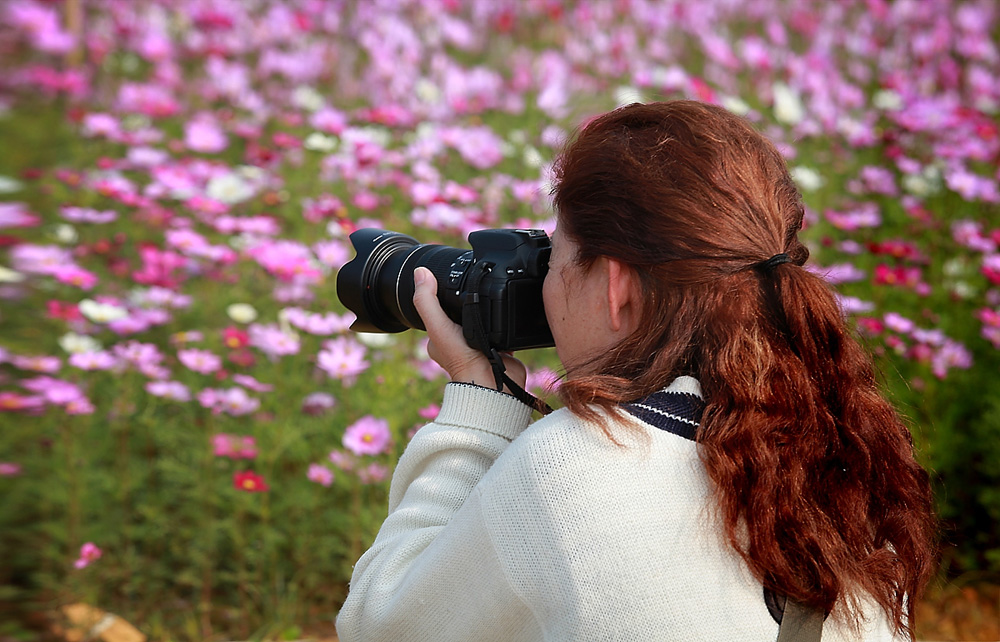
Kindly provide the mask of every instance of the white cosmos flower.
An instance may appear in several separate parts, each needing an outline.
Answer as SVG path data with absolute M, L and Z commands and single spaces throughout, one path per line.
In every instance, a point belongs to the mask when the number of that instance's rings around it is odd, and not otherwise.
M 639 89 L 633 86 L 620 86 L 615 89 L 615 97 L 616 105 L 619 107 L 635 103 L 642 103 L 646 101 Z
M 802 191 L 813 191 L 822 187 L 825 182 L 822 176 L 815 170 L 811 168 L 802 166 L 796 166 L 790 170 L 791 176 Z
M 307 136 L 303 143 L 304 148 L 312 151 L 325 152 L 332 152 L 337 148 L 338 142 L 336 138 L 325 135 L 319 132 L 313 132 Z
M 59 338 L 58 342 L 61 348 L 68 353 L 72 354 L 94 352 L 101 350 L 101 344 L 91 336 L 68 332 Z
M 11 269 L 1 266 L 0 267 L 0 283 L 18 283 L 24 281 L 26 277 L 21 273 Z
M 733 113 L 740 116 L 746 116 L 751 110 L 750 105 L 737 96 L 726 96 L 721 99 L 721 104 L 724 108 Z
M 889 111 L 895 111 L 901 109 L 903 105 L 902 97 L 896 92 L 892 90 L 880 90 L 873 95 L 872 102 L 873 106 L 880 110 Z
M 235 173 L 228 173 L 212 177 L 209 181 L 206 188 L 206 195 L 215 200 L 228 204 L 234 204 L 250 199 L 254 194 L 254 189 L 248 182 Z
M 774 114 L 776 119 L 780 122 L 787 124 L 794 125 L 800 122 L 804 118 L 805 112 L 799 93 L 783 83 L 776 83 L 773 88 L 774 108 Z
M 0 194 L 7 194 L 19 191 L 23 188 L 23 183 L 9 176 L 0 175 Z
M 325 102 L 321 94 L 311 86 L 303 85 L 296 88 L 292 93 L 291 102 L 296 106 L 305 110 L 316 112 L 324 106 Z
M 78 234 L 73 226 L 65 223 L 61 223 L 53 226 L 51 231 L 54 238 L 59 242 L 65 244 L 74 244 L 78 239 Z
M 95 323 L 106 323 L 126 318 L 129 312 L 125 308 L 111 304 L 100 303 L 90 299 L 84 299 L 79 304 L 79 310 L 83 316 Z
M 538 150 L 534 147 L 529 145 L 524 148 L 522 155 L 523 162 L 527 167 L 534 168 L 540 168 L 544 163 L 544 159 Z
M 441 99 L 441 91 L 433 82 L 425 78 L 421 78 L 415 85 L 415 92 L 417 96 L 422 102 L 433 105 L 439 103 Z
M 355 334 L 358 341 L 369 348 L 378 349 L 389 347 L 395 343 L 395 339 L 391 334 L 379 333 L 357 332 Z
M 246 324 L 252 322 L 257 319 L 258 314 L 254 307 L 249 304 L 243 303 L 235 303 L 230 305 L 226 309 L 227 314 L 234 322 Z

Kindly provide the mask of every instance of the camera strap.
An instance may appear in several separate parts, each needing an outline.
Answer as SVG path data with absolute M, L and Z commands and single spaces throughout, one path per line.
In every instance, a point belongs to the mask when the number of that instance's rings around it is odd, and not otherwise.
M 506 374 L 506 368 L 502 356 L 494 347 L 490 346 L 486 332 L 479 290 L 483 277 L 491 271 L 495 264 L 485 261 L 480 261 L 469 271 L 467 291 L 463 303 L 463 326 L 472 329 L 474 347 L 482 352 L 490 363 L 494 376 L 497 390 L 502 392 L 505 385 L 514 397 L 526 405 L 544 415 L 551 413 L 553 409 L 544 401 L 529 393 Z

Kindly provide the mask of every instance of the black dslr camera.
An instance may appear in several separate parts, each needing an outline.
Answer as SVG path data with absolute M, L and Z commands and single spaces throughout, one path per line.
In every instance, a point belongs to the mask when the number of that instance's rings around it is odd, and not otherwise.
M 341 302 L 358 316 L 351 329 L 356 331 L 393 333 L 412 328 L 426 330 L 412 302 L 414 290 L 413 273 L 417 267 L 427 267 L 436 277 L 438 297 L 444 310 L 451 319 L 462 326 L 467 343 L 473 348 L 483 349 L 483 336 L 491 349 L 506 351 L 554 346 L 554 342 L 544 313 L 542 287 L 551 251 L 550 240 L 543 230 L 488 229 L 472 232 L 469 236 L 472 251 L 440 245 L 422 244 L 405 234 L 371 228 L 354 231 L 349 237 L 358 255 L 340 269 L 337 281 L 337 292 Z

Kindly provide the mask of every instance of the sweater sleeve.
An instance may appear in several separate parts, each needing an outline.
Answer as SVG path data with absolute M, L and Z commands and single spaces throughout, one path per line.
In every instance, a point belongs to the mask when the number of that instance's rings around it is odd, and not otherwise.
M 337 618 L 338 635 L 343 642 L 362 640 L 411 640 L 492 639 L 499 634 L 510 638 L 533 620 L 511 590 L 496 556 L 478 504 L 477 484 L 511 442 L 527 427 L 532 410 L 509 395 L 476 386 L 452 383 L 446 386 L 442 408 L 436 421 L 419 429 L 399 461 L 390 486 L 389 513 L 371 548 L 356 562 L 348 596 Z

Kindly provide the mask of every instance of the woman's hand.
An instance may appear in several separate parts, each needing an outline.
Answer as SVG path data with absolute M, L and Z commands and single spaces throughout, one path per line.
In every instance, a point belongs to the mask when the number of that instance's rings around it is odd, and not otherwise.
M 489 361 L 482 353 L 468 346 L 461 327 L 450 319 L 442 309 L 437 297 L 437 282 L 428 268 L 420 267 L 414 271 L 414 304 L 427 330 L 430 340 L 428 347 L 428 355 L 446 370 L 452 381 L 470 383 L 495 389 L 495 378 Z M 503 357 L 507 375 L 523 388 L 526 380 L 526 370 L 523 363 L 504 353 Z

